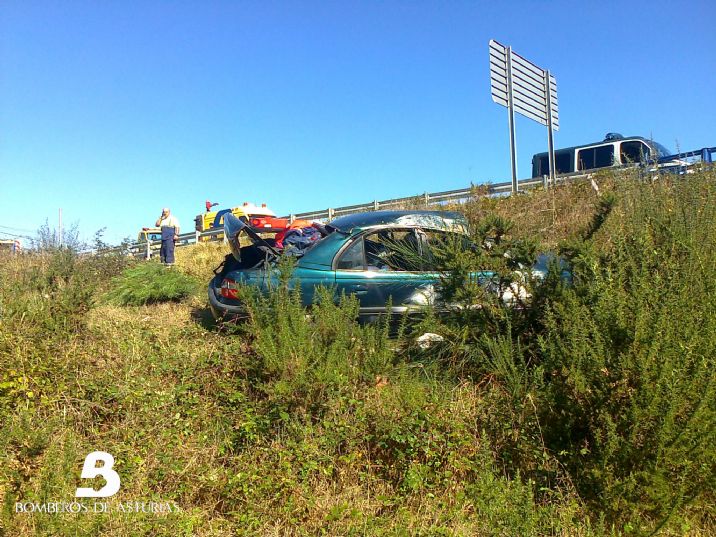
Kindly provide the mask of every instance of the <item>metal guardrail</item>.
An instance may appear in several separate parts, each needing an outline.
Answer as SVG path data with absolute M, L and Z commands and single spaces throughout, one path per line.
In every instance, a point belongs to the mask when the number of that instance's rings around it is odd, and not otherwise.
M 366 203 L 322 210 L 291 214 L 283 217 L 291 219 L 304 219 L 331 220 L 336 217 L 361 212 L 389 209 L 398 206 L 422 201 L 425 207 L 446 202 L 457 202 L 481 196 L 491 196 L 508 194 L 512 192 L 512 181 L 491 184 L 473 185 L 468 188 L 413 196 Z M 711 164 L 716 153 L 716 147 L 674 155 L 651 164 L 668 171 L 670 162 L 678 158 L 695 157 L 702 159 L 681 165 L 684 170 L 700 163 Z M 557 176 L 554 183 L 557 184 L 591 177 L 596 172 L 611 168 L 596 168 Z M 540 178 L 531 178 L 518 181 L 518 190 L 526 190 L 541 186 L 545 188 L 549 187 L 547 175 Z M 649 168 L 649 172 L 655 171 Z
M 313 220 L 331 220 L 340 216 L 369 211 L 386 210 L 410 204 L 420 204 L 426 207 L 451 202 L 455 203 L 479 197 L 510 194 L 512 190 L 512 182 L 488 183 L 480 185 L 472 185 L 466 188 L 384 200 L 321 210 L 290 214 L 282 217 L 292 221 L 296 219 Z M 160 248 L 160 241 L 133 242 L 123 247 L 111 248 L 103 252 L 121 252 L 148 259 Z M 179 235 L 177 247 L 197 243 L 202 239 L 215 240 L 218 236 L 223 235 L 223 229 L 216 229 L 204 232 L 191 232 Z M 602 168 L 561 175 L 556 178 L 554 184 L 564 183 L 589 178 L 596 172 L 605 169 Z M 541 178 L 531 178 L 518 181 L 519 191 L 542 187 L 546 189 L 551 187 L 546 175 Z M 716 148 L 708 148 L 712 152 Z
M 313 220 L 331 220 L 340 216 L 362 212 L 392 209 L 402 205 L 420 203 L 427 207 L 432 205 L 450 202 L 458 202 L 482 196 L 490 196 L 507 194 L 511 193 L 512 187 L 511 181 L 492 184 L 472 185 L 468 188 L 431 193 L 425 193 L 421 195 L 377 201 L 354 205 L 300 213 L 293 213 L 282 218 Z M 519 181 L 519 190 L 525 190 L 541 186 L 548 188 L 546 176 L 542 178 L 532 178 Z M 574 174 L 564 175 L 557 178 L 557 183 L 573 180 L 590 176 L 590 173 L 579 172 Z

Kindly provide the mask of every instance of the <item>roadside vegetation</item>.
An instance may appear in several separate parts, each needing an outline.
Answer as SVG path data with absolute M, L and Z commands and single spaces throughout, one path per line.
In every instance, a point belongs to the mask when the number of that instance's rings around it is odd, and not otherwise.
M 587 536 L 664 534 L 703 536 L 716 534 L 716 172 L 709 170 L 685 177 L 640 178 L 634 173 L 597 176 L 598 192 L 589 182 L 499 199 L 477 199 L 462 208 L 471 221 L 478 252 L 448 251 L 444 293 L 464 306 L 444 315 L 427 314 L 416 323 L 356 324 L 357 301 L 347 296 L 335 304 L 325 293 L 308 316 L 297 295 L 280 285 L 268 298 L 243 289 L 251 313 L 246 323 L 215 325 L 207 320 L 205 286 L 225 252 L 221 245 L 205 244 L 179 249 L 174 269 L 118 257 L 83 257 L 58 249 L 0 260 L 0 535 L 534 535 Z M 15 513 L 15 502 L 73 502 L 84 455 L 97 449 L 113 453 L 123 486 L 109 504 L 132 501 L 174 502 L 182 510 L 174 513 Z M 573 266 L 573 284 L 565 285 L 555 268 L 541 285 L 527 281 L 534 298 L 522 307 L 507 307 L 470 281 L 469 272 L 481 268 L 499 269 L 506 289 L 517 277 L 513 270 L 544 250 L 561 254 Z M 444 338 L 425 348 L 415 338 L 428 331 Z
M 106 296 L 110 302 L 120 305 L 132 305 L 136 306 L 169 301 L 180 301 L 196 292 L 200 286 L 200 282 L 185 273 L 178 271 L 154 261 L 138 264 L 134 266 L 125 268 L 123 272 L 113 280 L 113 286 Z

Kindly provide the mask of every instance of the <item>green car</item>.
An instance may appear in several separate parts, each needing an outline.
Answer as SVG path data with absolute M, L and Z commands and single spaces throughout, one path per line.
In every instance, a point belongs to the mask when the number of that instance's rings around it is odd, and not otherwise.
M 288 285 L 300 288 L 303 304 L 308 307 L 312 304 L 317 286 L 333 287 L 337 298 L 343 293 L 355 295 L 359 299 L 361 320 L 366 321 L 388 312 L 387 302 L 392 304 L 391 314 L 402 314 L 418 311 L 436 300 L 436 287 L 440 281 L 440 268 L 431 253 L 435 245 L 457 240 L 467 248 L 473 247 L 467 236 L 467 222 L 463 215 L 453 212 L 431 211 L 376 211 L 340 217 L 325 226 L 315 224 L 313 229 L 306 228 L 280 241 L 262 238 L 231 214 L 225 217 L 225 230 L 232 252 L 211 282 L 208 291 L 210 306 L 215 317 L 240 316 L 244 311 L 238 296 L 239 284 L 248 284 L 267 291 L 278 282 L 277 260 L 283 255 L 293 255 L 298 259 Z M 490 284 L 494 275 L 491 271 L 474 274 L 478 281 Z M 248 246 L 241 246 L 244 236 L 251 240 Z

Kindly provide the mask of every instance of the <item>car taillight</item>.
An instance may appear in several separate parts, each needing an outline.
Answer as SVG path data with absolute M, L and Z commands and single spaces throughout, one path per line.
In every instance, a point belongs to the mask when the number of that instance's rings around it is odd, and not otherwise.
M 226 278 L 222 281 L 220 293 L 222 297 L 229 299 L 238 299 L 238 285 L 236 281 L 230 278 Z
M 261 224 L 261 220 L 257 218 L 253 219 L 252 219 L 251 223 L 253 227 L 257 227 Z

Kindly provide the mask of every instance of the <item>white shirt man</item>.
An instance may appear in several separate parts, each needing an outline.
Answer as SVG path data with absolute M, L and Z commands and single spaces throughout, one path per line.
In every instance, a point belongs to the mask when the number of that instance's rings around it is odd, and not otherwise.
M 177 218 L 170 214 L 169 208 L 164 208 L 160 217 L 155 224 L 157 227 L 161 227 L 162 237 L 160 252 L 160 260 L 167 265 L 173 265 L 175 260 L 174 252 L 175 242 L 178 238 L 179 232 L 179 222 Z
M 179 230 L 180 228 L 178 219 L 173 215 L 170 214 L 170 208 L 164 208 L 160 217 L 156 222 L 156 227 L 175 227 L 175 235 L 179 235 Z

